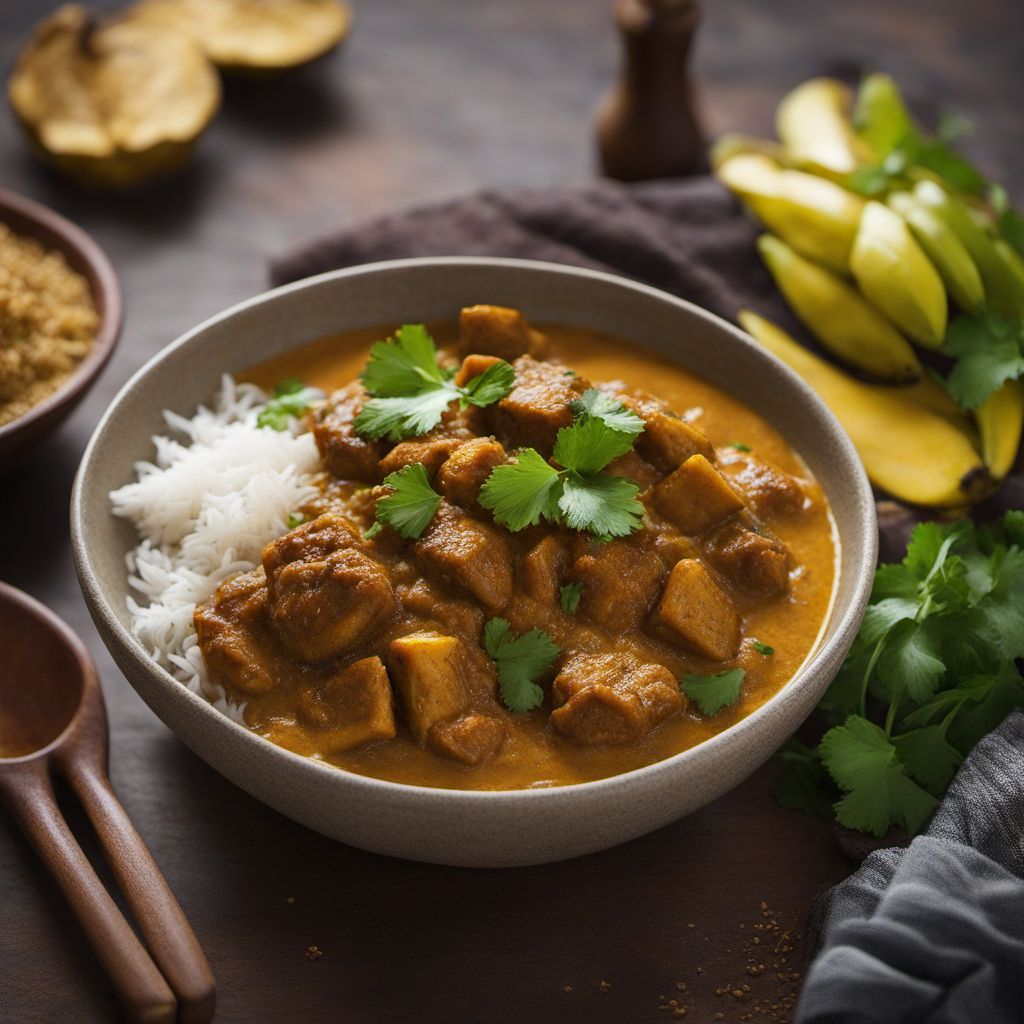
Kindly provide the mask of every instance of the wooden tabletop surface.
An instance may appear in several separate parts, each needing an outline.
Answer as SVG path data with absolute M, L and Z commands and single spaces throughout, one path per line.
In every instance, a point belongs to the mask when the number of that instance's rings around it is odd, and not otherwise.
M 617 61 L 608 3 L 598 0 L 375 0 L 364 0 L 346 52 L 293 79 L 228 87 L 224 108 L 185 175 L 150 192 L 119 199 L 85 193 L 38 169 L 5 109 L 0 114 L 0 184 L 48 203 L 89 230 L 112 258 L 126 292 L 127 318 L 122 344 L 97 387 L 59 434 L 0 482 L 0 578 L 35 595 L 64 617 L 89 645 L 99 668 L 111 713 L 113 782 L 190 918 L 219 980 L 219 1022 L 397 1024 L 405 1022 L 634 1022 L 682 1017 L 699 1022 L 786 1019 L 803 950 L 786 932 L 798 932 L 815 896 L 850 870 L 823 822 L 780 809 L 772 801 L 770 764 L 717 804 L 650 836 L 601 854 L 547 867 L 483 872 L 394 861 L 341 846 L 290 822 L 226 782 L 188 751 L 149 711 L 116 670 L 87 617 L 73 571 L 66 527 L 72 474 L 94 423 L 126 377 L 181 331 L 265 286 L 267 258 L 301 239 L 363 216 L 484 186 L 541 185 L 585 179 L 593 173 L 591 115 Z M 773 106 L 784 89 L 821 70 L 870 62 L 894 73 L 914 96 L 968 113 L 977 124 L 973 150 L 991 173 L 1018 186 L 1024 178 L 1019 12 L 1010 0 L 863 0 L 856 4 L 719 0 L 709 3 L 695 61 L 709 128 L 768 132 Z M 114 997 L 51 882 L 11 823 L 0 815 L 0 1019 L 11 1024 L 116 1021 Z M 0 63 L 7 68 L 21 39 L 51 1 L 4 0 L 0 21 Z M 82 816 L 67 808 L 82 833 Z

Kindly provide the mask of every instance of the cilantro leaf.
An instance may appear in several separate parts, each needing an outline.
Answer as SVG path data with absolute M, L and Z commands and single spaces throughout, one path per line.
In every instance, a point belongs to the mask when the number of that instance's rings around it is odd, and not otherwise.
M 292 420 L 301 416 L 313 402 L 323 397 L 323 393 L 319 389 L 306 386 L 299 378 L 286 378 L 276 385 L 273 395 L 257 416 L 257 427 L 268 428 L 278 431 L 283 431 L 288 429 Z
M 442 498 L 431 486 L 424 465 L 416 462 L 388 475 L 384 478 L 384 485 L 392 489 L 392 493 L 378 499 L 376 503 L 376 524 L 366 536 L 375 536 L 381 523 L 390 526 L 404 539 L 418 538 L 430 523 L 440 507 Z
M 559 430 L 553 449 L 553 459 L 564 468 L 559 471 L 533 449 L 521 449 L 514 463 L 494 468 L 480 491 L 481 504 L 492 511 L 496 521 L 515 532 L 538 523 L 543 518 L 607 539 L 627 535 L 642 526 L 643 506 L 636 498 L 640 488 L 633 481 L 599 472 L 612 460 L 631 450 L 636 435 L 644 428 L 641 420 L 613 399 L 596 389 L 590 389 L 575 403 L 576 419 L 572 425 Z
M 832 728 L 822 739 L 820 747 L 822 761 L 832 778 L 845 794 L 835 807 L 837 818 L 841 824 L 882 837 L 894 823 L 915 835 L 936 809 L 938 801 L 906 775 L 906 769 L 900 760 L 896 749 L 879 726 L 857 715 L 851 715 L 843 725 Z
M 1024 373 L 1024 320 L 1013 320 L 996 313 L 989 312 L 978 316 L 962 314 L 952 321 L 947 331 L 942 351 L 957 358 L 957 362 L 946 383 L 947 388 L 955 401 L 965 409 L 976 409 L 1005 381 L 1018 378 Z
M 777 801 L 785 807 L 829 819 L 834 817 L 833 803 L 841 796 L 824 767 L 817 752 L 796 738 L 792 738 L 777 752 L 782 769 L 774 791 Z
M 965 756 L 976 743 L 1000 724 L 1012 710 L 1024 708 L 1024 681 L 1012 664 L 1006 664 L 996 673 L 971 680 L 969 698 L 951 723 L 948 734 L 950 743 Z
M 944 793 L 963 758 L 960 754 L 946 739 L 946 728 L 942 725 L 932 725 L 907 732 L 893 738 L 893 744 L 913 778 L 935 796 L 940 796 Z
M 413 396 L 426 386 L 444 384 L 445 377 L 437 359 L 436 346 L 423 324 L 407 324 L 399 328 L 393 340 L 376 342 L 372 347 L 369 361 L 360 378 L 370 396 L 385 398 Z
M 557 503 L 567 525 L 573 529 L 589 531 L 599 537 L 615 538 L 628 535 L 641 526 L 644 507 L 636 498 L 640 487 L 624 478 L 595 473 L 584 476 L 572 473 L 564 477 L 562 494 Z
M 524 713 L 537 707 L 543 702 L 544 692 L 536 682 L 552 665 L 561 650 L 545 631 L 535 628 L 511 640 L 509 622 L 502 618 L 492 618 L 485 625 L 483 641 L 484 649 L 495 662 L 502 701 L 511 712 Z
M 635 436 L 640 434 L 644 429 L 644 422 L 639 416 L 612 396 L 596 388 L 588 388 L 580 398 L 571 403 L 570 408 L 583 424 L 592 419 L 597 419 L 614 430 Z
M 914 702 L 920 703 L 932 696 L 945 674 L 946 667 L 940 656 L 939 643 L 928 625 L 905 619 L 893 627 L 877 662 L 877 673 L 879 681 L 890 698 L 905 692 Z
M 773 655 L 775 652 L 773 647 L 758 640 L 753 640 L 752 645 L 755 651 L 765 657 Z
M 416 396 L 374 398 L 367 402 L 356 417 L 354 424 L 357 433 L 372 440 L 383 438 L 396 441 L 426 433 L 436 426 L 451 404 L 458 396 L 443 384 L 424 389 Z
M 604 420 L 584 414 L 571 427 L 561 428 L 558 432 L 553 450 L 553 456 L 562 466 L 582 474 L 597 473 L 613 460 L 631 450 L 636 435 L 608 425 Z
M 451 382 L 452 373 L 440 365 L 434 341 L 421 323 L 399 327 L 394 339 L 375 343 L 372 347 L 369 361 L 360 378 L 371 397 L 353 422 L 357 433 L 372 440 L 384 438 L 395 441 L 427 433 L 437 425 L 451 404 L 456 401 L 482 407 L 495 403 L 510 391 L 514 383 L 514 370 L 507 362 L 499 361 L 461 387 Z
M 571 582 L 561 587 L 559 593 L 559 603 L 562 610 L 568 614 L 575 614 L 578 608 L 585 586 L 583 582 Z
M 484 483 L 479 493 L 480 503 L 492 512 L 496 521 L 514 532 L 539 523 L 542 517 L 553 521 L 557 516 L 558 486 L 560 482 L 560 473 L 532 449 L 523 449 L 517 455 L 515 461 L 495 468 Z
M 515 369 L 508 363 L 502 360 L 491 365 L 482 373 L 470 379 L 461 390 L 461 395 L 465 403 L 480 407 L 486 407 L 500 400 L 512 390 L 515 379 Z
M 686 697 L 693 701 L 704 716 L 712 717 L 725 707 L 733 705 L 738 701 L 745 672 L 742 668 L 734 668 L 716 674 L 705 676 L 690 674 L 685 675 L 679 685 Z

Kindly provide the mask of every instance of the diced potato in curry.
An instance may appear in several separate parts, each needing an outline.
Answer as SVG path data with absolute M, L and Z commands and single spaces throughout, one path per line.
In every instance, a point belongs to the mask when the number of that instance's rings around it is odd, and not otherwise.
M 827 504 L 813 480 L 774 430 L 739 403 L 673 365 L 595 333 L 563 328 L 536 330 L 519 310 L 484 305 L 465 308 L 455 326 L 441 329 L 439 359 L 455 386 L 463 386 L 502 359 L 512 364 L 516 380 L 505 397 L 482 409 L 453 400 L 433 430 L 398 441 L 368 441 L 355 430 L 355 419 L 369 397 L 359 380 L 343 385 L 309 413 L 300 428 L 312 431 L 323 469 L 318 496 L 296 512 L 310 520 L 266 545 L 262 566 L 229 579 L 196 611 L 195 626 L 210 681 L 245 708 L 250 727 L 293 748 L 362 773 L 418 784 L 493 789 L 560 784 L 615 774 L 674 754 L 736 721 L 785 684 L 813 644 L 832 592 L 833 548 Z M 515 533 L 498 522 L 479 498 L 486 480 L 528 446 L 549 461 L 559 429 L 571 426 L 591 381 L 644 422 L 631 448 L 603 470 L 635 485 L 646 511 L 637 531 L 623 538 L 596 537 L 544 519 Z M 485 625 L 498 615 L 507 620 L 509 641 L 541 629 L 560 652 L 535 679 L 541 703 L 526 713 L 510 712 L 500 665 L 483 648 Z M 439 503 L 418 536 L 404 537 L 389 526 L 367 538 L 385 492 L 376 486 L 390 473 L 421 464 Z M 739 703 L 709 719 L 687 705 L 678 682 L 686 674 L 711 674 L 735 667 L 745 670 Z M 323 387 L 297 356 L 288 374 Z M 760 653 L 754 641 L 768 637 L 774 654 Z
M 422 745 L 431 745 L 466 763 L 475 764 L 497 751 L 505 737 L 505 725 L 497 716 L 503 714 L 496 700 L 493 670 L 481 653 L 455 637 L 425 632 L 397 638 L 388 647 L 388 663 L 412 736 Z M 493 711 L 490 715 L 481 713 L 481 708 Z

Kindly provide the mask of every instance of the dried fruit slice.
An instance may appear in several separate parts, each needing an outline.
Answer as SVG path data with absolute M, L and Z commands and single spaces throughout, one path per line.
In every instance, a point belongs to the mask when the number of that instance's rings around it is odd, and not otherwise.
M 81 5 L 66 5 L 40 23 L 19 57 L 8 85 L 10 103 L 42 157 L 70 175 L 91 184 L 113 187 L 134 185 L 168 171 L 186 159 L 193 144 L 214 116 L 220 102 L 220 85 L 216 72 L 200 47 L 186 34 L 159 28 L 128 13 L 103 20 L 94 19 Z
M 224 70 L 253 74 L 289 69 L 308 63 L 335 48 L 347 35 L 351 21 L 350 10 L 338 0 L 188 0 L 142 0 L 134 9 L 139 16 L 190 32 L 205 49 L 210 59 Z

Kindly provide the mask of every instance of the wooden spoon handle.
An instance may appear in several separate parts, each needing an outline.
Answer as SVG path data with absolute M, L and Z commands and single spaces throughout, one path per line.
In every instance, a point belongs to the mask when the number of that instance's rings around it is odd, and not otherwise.
M 184 914 L 144 842 L 114 793 L 106 775 L 83 757 L 63 766 L 64 772 L 92 822 L 113 871 L 152 954 L 179 1001 L 179 1024 L 207 1024 L 213 1016 L 215 1001 L 215 983 L 204 954 Z
M 61 889 L 77 917 L 97 956 L 115 986 L 131 1024 L 173 1024 L 176 1017 L 176 999 L 158 969 L 103 885 L 69 829 L 58 808 L 44 762 L 38 761 L 15 773 L 8 769 L 0 780 L 0 794 Z

